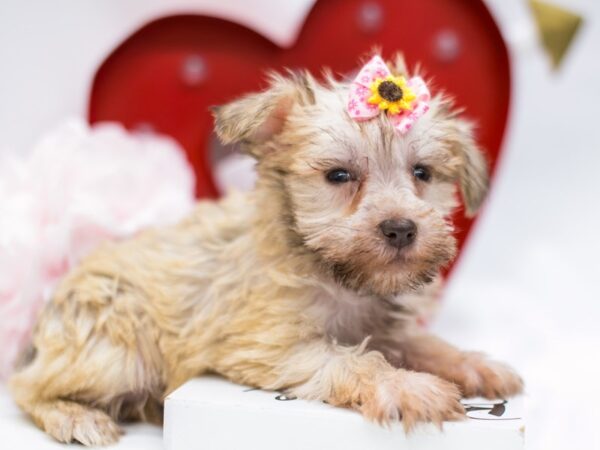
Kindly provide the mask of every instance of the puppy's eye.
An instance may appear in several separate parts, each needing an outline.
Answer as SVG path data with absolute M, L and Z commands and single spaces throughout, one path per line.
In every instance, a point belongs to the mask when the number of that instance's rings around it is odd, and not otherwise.
M 431 177 L 431 173 L 430 169 L 424 166 L 420 165 L 416 165 L 413 169 L 413 176 L 419 180 L 426 182 L 430 181 Z
M 352 179 L 350 172 L 344 169 L 337 168 L 329 171 L 326 174 L 326 178 L 329 182 L 334 184 L 345 183 L 351 181 Z

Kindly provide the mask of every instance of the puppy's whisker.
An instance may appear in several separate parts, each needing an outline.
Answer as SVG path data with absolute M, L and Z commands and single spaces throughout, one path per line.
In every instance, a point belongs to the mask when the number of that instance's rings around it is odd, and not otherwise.
M 329 229 L 334 228 L 348 229 L 346 230 L 357 232 L 361 232 L 361 230 L 350 226 L 338 224 L 329 224 L 329 225 L 325 227 L 325 229 L 321 232 L 325 232 Z

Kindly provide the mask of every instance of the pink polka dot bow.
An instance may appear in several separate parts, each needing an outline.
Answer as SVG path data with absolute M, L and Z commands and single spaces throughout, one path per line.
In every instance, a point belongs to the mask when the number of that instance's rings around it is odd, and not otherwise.
M 351 118 L 358 121 L 370 120 L 382 112 L 385 112 L 398 132 L 403 135 L 409 131 L 417 120 L 429 110 L 430 93 L 425 83 L 421 77 L 413 77 L 407 80 L 402 76 L 394 76 L 390 71 L 380 56 L 376 55 L 368 63 L 364 65 L 351 85 L 347 109 Z

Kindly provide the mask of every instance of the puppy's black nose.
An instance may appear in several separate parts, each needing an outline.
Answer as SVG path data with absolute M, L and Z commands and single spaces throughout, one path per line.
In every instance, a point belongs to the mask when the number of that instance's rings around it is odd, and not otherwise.
M 417 226 L 411 219 L 402 219 L 400 220 L 386 220 L 380 223 L 379 227 L 389 244 L 399 249 L 403 248 L 411 244 L 415 240 L 417 232 Z

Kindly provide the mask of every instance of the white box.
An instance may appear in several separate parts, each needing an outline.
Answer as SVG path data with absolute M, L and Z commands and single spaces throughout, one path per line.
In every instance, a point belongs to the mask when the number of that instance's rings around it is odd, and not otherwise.
M 445 423 L 441 432 L 432 424 L 423 424 L 407 437 L 399 423 L 386 428 L 368 422 L 357 412 L 318 402 L 290 399 L 280 393 L 262 391 L 234 384 L 217 377 L 209 376 L 191 380 L 169 395 L 165 403 L 164 440 L 166 450 L 278 450 L 282 449 L 307 450 L 328 450 L 332 449 L 355 450 L 406 450 L 522 450 L 524 446 L 524 424 L 522 416 L 522 399 L 515 399 L 508 402 L 483 400 L 464 400 L 470 418 L 464 421 Z

